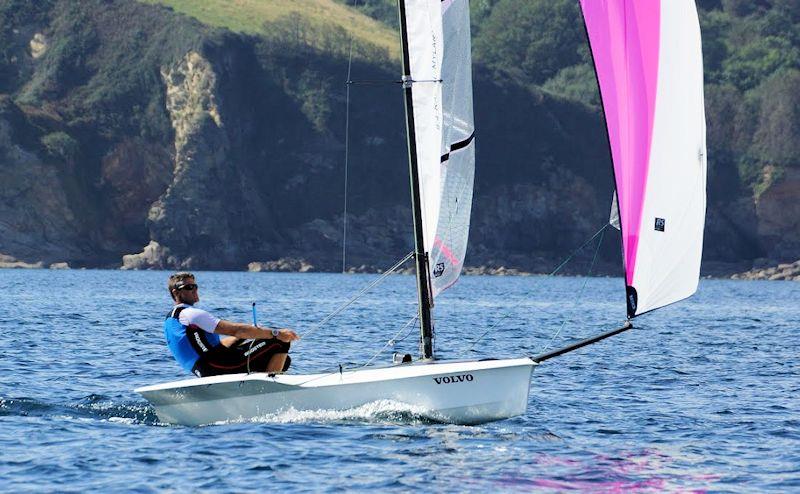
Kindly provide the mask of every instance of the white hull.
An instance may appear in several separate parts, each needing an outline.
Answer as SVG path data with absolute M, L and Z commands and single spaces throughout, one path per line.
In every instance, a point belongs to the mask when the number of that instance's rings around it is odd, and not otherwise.
M 455 424 L 477 424 L 524 414 L 527 408 L 531 374 L 536 363 L 528 358 L 506 360 L 423 362 L 314 375 L 278 375 L 271 377 L 264 373 L 240 374 L 192 379 L 139 388 L 135 390 L 152 403 L 160 420 L 167 423 L 195 426 L 227 421 L 249 420 L 283 411 L 346 410 L 381 400 L 389 400 L 409 405 L 431 419 Z

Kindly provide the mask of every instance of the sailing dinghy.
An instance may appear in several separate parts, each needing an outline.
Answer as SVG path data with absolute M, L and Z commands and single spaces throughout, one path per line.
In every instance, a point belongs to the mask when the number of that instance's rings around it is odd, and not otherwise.
M 414 227 L 421 358 L 414 362 L 309 375 L 251 373 L 189 379 L 135 389 L 152 403 L 161 422 L 192 425 L 252 419 L 289 410 L 345 410 L 384 400 L 405 404 L 434 420 L 460 424 L 484 423 L 526 413 L 532 371 L 537 364 L 633 328 L 629 321 L 619 328 L 539 356 L 497 360 L 441 361 L 434 356 L 432 300 L 457 281 L 463 266 L 469 227 L 475 160 L 475 134 L 472 105 L 469 0 L 398 0 L 403 57 L 403 90 L 405 99 Z M 692 295 L 697 288 L 705 211 L 705 133 L 699 24 L 693 0 L 581 0 L 603 101 L 616 184 L 612 214 L 622 233 L 628 319 Z

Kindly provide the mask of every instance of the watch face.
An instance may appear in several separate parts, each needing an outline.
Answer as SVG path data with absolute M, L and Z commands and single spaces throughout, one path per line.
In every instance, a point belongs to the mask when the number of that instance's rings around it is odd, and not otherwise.
M 273 337 L 277 337 L 279 334 L 281 332 L 277 329 L 272 329 L 272 333 Z

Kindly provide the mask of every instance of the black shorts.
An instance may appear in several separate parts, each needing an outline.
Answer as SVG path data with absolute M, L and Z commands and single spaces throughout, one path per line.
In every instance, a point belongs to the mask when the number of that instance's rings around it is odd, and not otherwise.
M 276 354 L 288 353 L 291 344 L 275 339 L 261 339 L 252 341 L 245 341 L 229 348 L 222 345 L 218 345 L 200 357 L 192 370 L 193 373 L 199 377 L 205 377 L 217 375 L 242 373 L 251 372 L 265 372 L 270 359 Z M 291 360 L 287 354 L 284 372 L 289 367 Z

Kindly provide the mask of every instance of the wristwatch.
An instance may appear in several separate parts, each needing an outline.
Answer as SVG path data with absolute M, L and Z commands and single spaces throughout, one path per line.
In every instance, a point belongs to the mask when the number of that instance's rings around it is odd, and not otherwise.
M 280 330 L 278 329 L 273 328 L 271 331 L 273 338 L 277 338 L 280 333 Z

